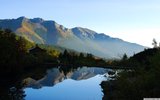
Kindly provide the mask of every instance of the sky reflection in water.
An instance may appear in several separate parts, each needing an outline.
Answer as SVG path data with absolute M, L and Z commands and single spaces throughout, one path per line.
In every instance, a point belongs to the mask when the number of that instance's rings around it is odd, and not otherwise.
M 65 79 L 58 83 L 53 85 L 54 86 L 47 86 L 45 83 L 46 86 L 42 86 L 42 88 L 36 89 L 32 89 L 34 88 L 30 85 L 28 86 L 31 87 L 33 88 L 26 88 L 25 90 L 25 94 L 28 95 L 24 98 L 27 100 L 101 100 L 103 96 L 102 90 L 99 84 L 104 80 L 106 80 L 105 76 L 104 78 L 104 73 L 107 71 L 102 68 L 83 68 L 72 72 L 72 75 L 70 72 L 70 75 L 68 79 Z M 56 72 L 54 71 L 58 69 L 53 70 L 52 68 L 52 71 L 47 74 L 45 77 L 40 80 L 46 80 L 48 74 L 50 77 L 53 75 L 49 75 L 52 72 L 52 74 L 56 73 L 57 75 L 57 70 Z M 55 80 L 56 82 L 57 77 L 54 77 L 53 82 L 53 84 Z M 37 82 L 45 84 L 43 82 L 38 81 Z M 77 78 L 80 77 L 81 77 L 81 79 Z M 74 77 L 77 76 L 76 78 Z M 63 76 L 62 74 L 61 76 Z M 83 75 L 83 79 L 82 77 Z

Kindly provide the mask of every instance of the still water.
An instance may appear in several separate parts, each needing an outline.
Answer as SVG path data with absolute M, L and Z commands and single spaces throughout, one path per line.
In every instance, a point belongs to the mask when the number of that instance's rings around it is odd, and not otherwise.
M 40 79 L 37 80 L 30 77 L 27 78 L 22 81 L 26 84 L 24 89 L 25 95 L 26 95 L 24 99 L 27 100 L 102 100 L 103 95 L 102 90 L 100 84 L 103 80 L 107 80 L 108 79 L 107 75 L 108 77 L 107 71 L 108 73 L 109 69 L 100 68 L 92 67 L 89 68 L 85 67 L 81 67 L 83 68 L 74 69 L 70 69 L 54 68 L 47 70 L 46 75 L 45 75 Z

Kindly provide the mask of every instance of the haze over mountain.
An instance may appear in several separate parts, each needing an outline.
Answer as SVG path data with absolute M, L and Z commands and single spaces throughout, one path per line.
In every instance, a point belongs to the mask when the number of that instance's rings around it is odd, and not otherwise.
M 8 28 L 15 32 L 18 35 L 23 37 L 32 42 L 38 43 L 41 44 L 58 45 L 59 46 L 71 49 L 81 52 L 91 53 L 96 56 L 107 58 L 118 58 L 119 55 L 123 55 L 125 53 L 130 56 L 134 54 L 135 53 L 142 51 L 145 47 L 134 43 L 130 43 L 117 38 L 113 38 L 109 36 L 102 33 L 98 33 L 89 29 L 85 28 L 78 27 L 72 28 L 71 29 L 67 28 L 62 25 L 58 24 L 54 21 L 48 20 L 43 20 L 42 18 L 38 18 L 30 19 L 24 17 L 20 17 L 16 19 L 8 19 L 0 20 L 0 28 Z

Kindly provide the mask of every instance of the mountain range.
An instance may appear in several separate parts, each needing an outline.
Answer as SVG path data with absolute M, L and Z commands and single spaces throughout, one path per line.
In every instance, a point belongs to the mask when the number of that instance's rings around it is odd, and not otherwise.
M 105 58 L 117 58 L 125 53 L 129 56 L 130 56 L 141 51 L 145 48 L 144 46 L 133 43 L 128 42 L 118 38 L 114 38 L 104 34 L 105 33 L 98 33 L 89 29 L 80 27 L 71 28 L 67 28 L 62 25 L 59 24 L 54 21 L 50 20 L 44 20 L 41 18 L 35 18 L 31 19 L 24 17 L 20 17 L 16 19 L 1 19 L 0 22 L 0 28 L 7 29 L 5 28 L 10 29 L 16 33 L 17 35 L 21 36 L 30 41 L 33 42 L 40 44 L 55 45 L 66 48 L 75 50 L 79 52 L 90 53 L 94 54 L 93 55 Z

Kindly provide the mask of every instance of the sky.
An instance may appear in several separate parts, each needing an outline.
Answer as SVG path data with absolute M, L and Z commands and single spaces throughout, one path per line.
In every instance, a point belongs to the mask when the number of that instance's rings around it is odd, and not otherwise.
M 68 28 L 79 27 L 89 28 L 90 29 L 95 31 L 99 33 L 104 33 L 110 36 L 120 38 L 126 41 L 127 41 L 140 44 L 145 46 L 152 47 L 152 41 L 154 37 L 159 43 L 160 41 L 160 0 L 0 0 L 0 19 L 4 19 L 17 18 L 21 16 L 24 16 L 28 18 L 33 18 L 38 17 L 42 18 L 46 20 L 53 20 L 60 24 L 61 24 Z

